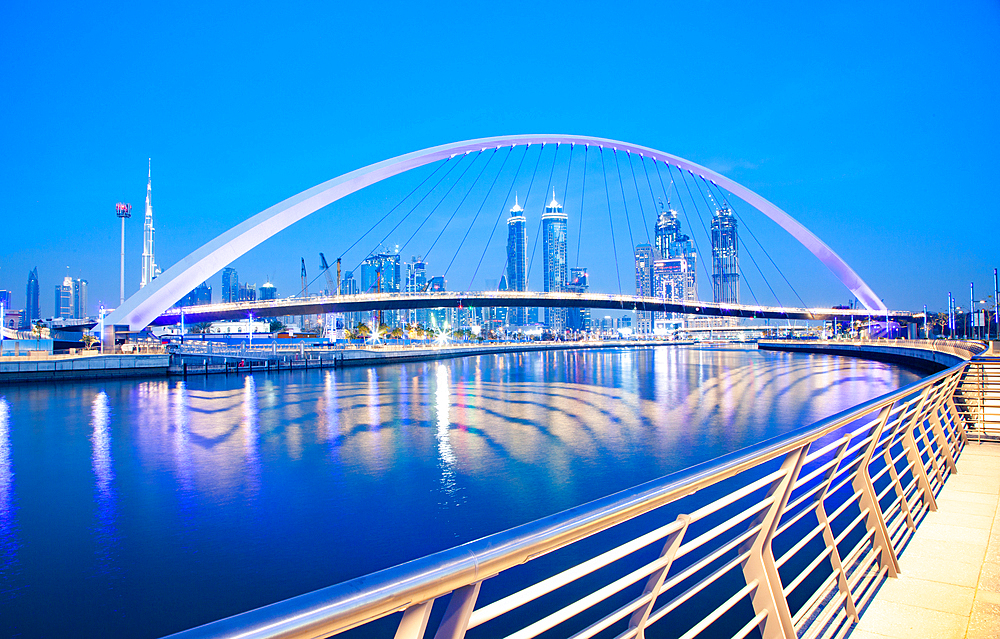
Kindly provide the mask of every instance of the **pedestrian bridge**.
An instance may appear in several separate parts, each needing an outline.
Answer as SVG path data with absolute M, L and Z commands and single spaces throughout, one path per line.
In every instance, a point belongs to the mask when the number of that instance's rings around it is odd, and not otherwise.
M 255 317 L 273 317 L 402 309 L 488 307 L 596 308 L 614 310 L 665 312 L 715 317 L 810 320 L 857 319 L 891 319 L 902 323 L 918 321 L 923 315 L 900 311 L 882 311 L 874 313 L 865 309 L 792 308 L 664 299 L 631 295 L 497 291 L 477 292 L 392 293 L 322 296 L 204 305 L 169 309 L 153 320 L 151 325 L 172 325 L 180 323 L 182 311 L 186 323 L 241 319 L 247 319 L 251 313 Z
M 555 636 L 636 638 L 654 632 L 676 637 L 843 637 L 857 629 L 857 636 L 937 637 L 996 636 L 998 616 L 975 615 L 980 571 L 975 564 L 1000 549 L 1000 539 L 992 536 L 1000 478 L 988 449 L 1000 434 L 1000 354 L 979 343 L 917 341 L 898 345 L 949 356 L 951 366 L 910 385 L 793 432 L 584 505 L 414 561 L 174 635 L 178 637 L 327 637 L 357 628 L 362 635 L 404 638 L 517 637 Z M 919 569 L 919 550 L 938 546 L 921 538 L 925 526 L 936 539 L 953 542 L 954 559 L 932 554 Z M 962 579 L 961 593 L 939 580 Z M 970 479 L 951 478 L 968 467 Z M 936 612 L 955 605 L 960 613 Z

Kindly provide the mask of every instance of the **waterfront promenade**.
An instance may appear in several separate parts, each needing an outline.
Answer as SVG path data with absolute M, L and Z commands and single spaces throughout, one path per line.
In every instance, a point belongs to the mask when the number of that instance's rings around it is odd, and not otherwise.
M 1000 636 L 1000 444 L 970 442 L 963 450 L 957 464 L 958 472 L 949 479 L 937 497 L 938 511 L 926 513 L 913 538 L 900 554 L 900 575 L 895 579 L 886 579 L 850 635 L 850 639 L 881 639 L 885 637 L 916 639 L 976 639 Z

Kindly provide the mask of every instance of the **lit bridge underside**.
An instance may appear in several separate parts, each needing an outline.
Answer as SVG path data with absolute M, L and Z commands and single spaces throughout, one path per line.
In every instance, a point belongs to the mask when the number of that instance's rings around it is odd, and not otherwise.
M 391 293 L 312 297 L 190 306 L 183 309 L 185 323 L 246 319 L 251 313 L 257 318 L 389 310 L 436 308 L 495 307 L 593 308 L 598 309 L 679 313 L 712 317 L 812 320 L 887 318 L 901 322 L 916 322 L 922 315 L 900 311 L 871 312 L 865 309 L 790 308 L 765 306 L 721 304 L 697 301 L 666 301 L 658 298 L 629 295 L 588 294 L 576 293 L 507 292 L 481 292 L 409 293 Z M 153 320 L 152 325 L 172 325 L 180 323 L 182 309 L 171 308 Z

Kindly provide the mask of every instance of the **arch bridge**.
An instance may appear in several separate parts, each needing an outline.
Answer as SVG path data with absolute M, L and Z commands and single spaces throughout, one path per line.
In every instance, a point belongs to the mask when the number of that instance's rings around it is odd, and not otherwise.
M 556 151 L 562 145 L 600 148 L 602 160 L 605 148 L 623 153 L 652 163 L 695 176 L 739 198 L 778 224 L 820 260 L 869 311 L 881 317 L 887 312 L 881 300 L 851 267 L 821 240 L 798 221 L 758 194 L 714 171 L 674 155 L 636 144 L 588 136 L 539 134 L 502 136 L 451 143 L 406 154 L 355 170 L 313 187 L 260 212 L 210 241 L 179 261 L 128 299 L 105 319 L 105 326 L 128 326 L 130 330 L 137 331 L 168 316 L 165 312 L 190 291 L 242 255 L 289 226 L 334 202 L 368 186 L 419 167 L 469 154 L 522 146 L 555 145 Z M 609 302 L 603 297 L 592 299 L 595 308 L 607 308 L 606 304 L 616 304 L 614 308 L 643 306 L 647 309 L 660 308 L 702 314 L 715 314 L 714 305 L 700 302 L 694 304 L 695 311 L 687 309 L 692 304 L 656 301 L 619 296 L 618 300 Z M 739 317 L 767 317 L 771 311 L 761 307 L 717 308 L 718 316 L 730 313 Z M 564 306 L 578 304 L 582 298 L 539 297 L 535 297 L 527 305 Z M 806 309 L 783 309 L 772 317 L 798 317 L 817 316 L 817 312 Z M 482 299 L 473 294 L 459 294 L 468 305 Z M 325 308 L 347 308 L 348 301 L 319 305 Z M 435 306 L 450 298 L 435 298 Z M 414 298 L 405 303 L 425 303 Z M 518 306 L 512 300 L 504 305 Z

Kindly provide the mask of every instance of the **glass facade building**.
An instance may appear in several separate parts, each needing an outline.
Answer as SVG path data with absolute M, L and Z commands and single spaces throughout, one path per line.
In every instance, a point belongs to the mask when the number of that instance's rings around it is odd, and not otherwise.
M 510 216 L 507 221 L 508 228 L 506 277 L 507 281 L 507 290 L 514 291 L 527 291 L 527 229 L 526 218 L 523 211 L 516 198 L 515 204 L 510 211 Z M 514 307 L 507 310 L 507 316 L 511 326 L 519 327 L 526 325 L 526 309 L 522 307 Z
M 718 208 L 713 217 L 711 224 L 711 234 L 713 261 L 713 287 L 714 301 L 718 303 L 739 304 L 739 282 L 737 221 L 729 207 Z
M 552 200 L 546 207 L 541 219 L 542 225 L 543 253 L 544 259 L 543 292 L 564 292 L 568 278 L 567 243 L 568 216 L 556 199 L 554 190 Z M 566 308 L 546 308 L 546 326 L 554 331 L 560 332 L 566 328 Z

